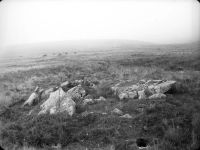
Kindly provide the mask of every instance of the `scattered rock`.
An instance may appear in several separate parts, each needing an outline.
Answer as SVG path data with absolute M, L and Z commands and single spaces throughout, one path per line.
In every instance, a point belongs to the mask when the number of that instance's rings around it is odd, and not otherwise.
M 75 107 L 76 103 L 81 101 L 84 98 L 85 94 L 85 90 L 80 86 L 76 86 L 70 89 L 66 92 L 61 88 L 55 91 L 50 93 L 49 99 L 48 99 L 41 105 L 41 109 L 42 109 L 39 113 L 39 114 L 43 113 L 50 112 L 50 114 L 54 114 L 59 112 L 63 112 L 65 111 L 71 116 L 73 115 L 75 111 Z M 68 85 L 67 82 L 64 82 L 63 85 Z
M 95 112 L 90 112 L 86 111 L 82 113 L 81 116 L 84 117 L 88 116 L 89 114 L 93 114 Z
M 94 100 L 96 101 L 106 101 L 106 99 L 102 96 L 101 96 L 97 99 Z
M 48 97 L 52 91 L 53 93 L 55 91 L 59 88 L 57 87 L 54 87 L 50 88 L 44 91 L 44 95 Z
M 83 101 L 83 105 L 92 104 L 94 104 L 94 100 L 92 99 L 84 99 Z
M 104 112 L 100 114 L 104 115 L 108 115 L 107 114 L 106 112 Z
M 138 98 L 138 94 L 137 91 L 130 91 L 132 92 L 128 92 L 128 98 L 134 99 Z
M 76 80 L 75 79 L 74 84 L 79 85 L 83 83 L 85 81 L 83 80 Z
M 75 87 L 74 87 L 67 91 L 66 96 L 67 94 L 67 98 L 68 97 L 75 101 L 76 102 L 80 102 L 84 97 L 86 93 L 84 89 L 79 85 Z
M 132 91 L 136 90 L 137 91 L 140 87 L 137 85 L 133 85 L 128 89 Z
M 156 94 L 156 92 L 154 88 L 154 85 L 149 85 L 151 86 L 147 86 L 149 87 L 147 88 L 149 93 L 150 93 L 150 95 Z
M 144 80 L 140 80 L 139 83 L 140 84 L 145 84 L 146 82 L 146 80 L 142 79 Z
M 71 116 L 75 113 L 75 107 L 76 103 L 71 99 L 67 97 L 63 97 L 65 98 L 60 102 L 60 105 L 58 102 L 58 105 L 51 108 L 50 108 L 49 112 L 51 113 L 49 114 L 55 114 L 61 112 L 67 112 L 68 115 Z
M 143 91 L 138 91 L 138 99 L 147 99 L 147 97 L 145 93 L 145 90 L 141 90 Z
M 34 102 L 38 100 L 38 94 L 34 92 L 34 93 L 31 94 L 28 99 L 24 102 L 23 106 L 28 105 L 28 106 L 32 106 Z
M 123 100 L 128 98 L 128 93 L 122 93 L 118 95 L 120 100 Z
M 68 81 L 66 81 L 60 84 L 62 85 L 59 85 L 63 88 L 68 88 L 70 84 L 70 82 Z
M 39 113 L 39 114 L 43 114 L 49 112 L 51 113 L 49 114 L 54 114 L 60 112 L 67 112 L 68 115 L 72 116 L 75 112 L 75 107 L 76 103 L 71 99 L 72 98 L 68 96 L 67 93 L 66 93 L 61 89 L 63 88 L 60 88 L 54 92 L 50 93 L 50 97 L 40 106 L 41 110 Z
M 56 145 L 55 145 L 50 146 L 54 149 L 61 149 L 62 147 L 63 146 L 59 143 Z
M 176 83 L 176 81 L 167 81 L 165 82 L 164 82 L 160 84 L 156 85 L 154 89 L 155 89 L 156 93 L 163 93 L 163 94 L 167 92 L 171 89 L 173 88 L 173 87 Z
M 42 94 L 44 90 L 41 88 L 40 88 L 37 86 L 33 93 L 30 95 L 28 99 L 24 102 L 23 107 L 27 105 L 30 106 L 31 106 L 35 103 L 39 102 L 41 98 L 41 94 Z
M 132 118 L 132 116 L 128 114 L 126 114 L 122 116 L 119 116 L 123 118 L 128 118 L 128 119 Z
M 84 97 L 86 99 L 93 99 L 93 96 L 89 94 Z
M 85 117 L 87 116 L 91 113 L 87 111 L 86 111 L 80 114 L 82 115 L 80 116 Z
M 83 100 L 83 105 L 90 104 L 94 104 L 94 103 L 102 101 L 106 101 L 106 99 L 102 96 L 101 95 L 98 99 L 86 98 Z
M 44 90 L 38 87 L 37 87 L 27 100 L 27 101 L 24 102 L 23 106 L 28 105 L 30 106 L 34 104 L 32 103 L 38 102 L 41 98 L 41 93 L 49 97 L 41 106 L 41 110 L 38 114 L 43 113 L 50 112 L 50 114 L 54 114 L 58 112 L 62 112 L 65 111 L 71 116 L 74 114 L 75 110 L 75 105 L 83 104 L 83 106 L 89 104 L 93 104 L 100 101 L 106 101 L 106 99 L 105 98 L 101 96 L 97 99 L 92 99 L 94 98 L 90 95 L 85 96 L 86 92 L 84 88 L 82 88 L 86 86 L 90 86 L 90 81 L 83 79 L 85 80 L 76 80 L 72 82 L 67 81 L 63 82 L 60 86 L 60 88 L 57 87 L 51 88 L 43 92 Z M 120 100 L 129 99 L 163 99 L 167 96 L 163 93 L 166 93 L 172 89 L 176 83 L 176 81 L 156 80 L 141 80 L 137 83 L 131 81 L 121 82 L 110 88 L 114 91 L 114 92 L 119 98 Z M 121 115 L 124 113 L 122 111 L 116 108 L 110 113 Z M 126 115 L 120 116 L 123 117 L 128 118 L 133 117 L 128 114 L 124 114 Z
M 161 93 L 156 93 L 158 94 L 154 94 L 149 97 L 149 99 L 162 99 L 166 98 L 166 95 Z
M 123 112 L 117 108 L 116 108 L 110 112 L 113 114 L 122 115 L 123 115 Z
M 150 85 L 154 85 L 159 84 L 163 82 L 163 80 L 149 80 L 144 84 Z
M 73 81 L 66 81 L 60 84 L 60 87 L 66 92 L 70 89 L 76 86 L 83 84 L 84 81 L 82 80 L 77 80 Z
M 50 97 L 39 107 L 43 108 L 41 109 L 46 108 L 52 107 L 56 105 L 57 101 L 61 100 L 66 94 L 62 89 L 63 88 L 60 88 L 54 92 L 50 93 Z
M 35 111 L 31 110 L 30 110 L 28 114 L 29 115 L 30 115 Z
M 176 81 L 164 80 L 147 80 L 149 81 L 143 80 L 141 80 L 136 84 L 129 85 L 131 84 L 131 80 L 130 83 L 124 82 L 126 83 L 121 82 L 112 87 L 111 86 L 111 90 L 115 93 L 114 94 L 118 96 L 120 100 L 131 98 L 132 99 L 147 99 L 152 95 L 156 94 L 161 93 L 163 94 L 168 92 L 173 89 L 173 88 L 176 83 Z

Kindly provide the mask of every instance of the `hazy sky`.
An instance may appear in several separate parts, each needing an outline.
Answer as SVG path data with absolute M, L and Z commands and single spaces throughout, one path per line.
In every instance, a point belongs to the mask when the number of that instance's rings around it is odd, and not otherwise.
M 5 0 L 0 3 L 0 47 L 10 46 L 10 45 L 31 43 L 55 41 L 62 41 L 72 39 L 123 39 L 136 40 L 157 43 L 179 43 L 196 41 L 200 39 L 200 4 L 195 0 L 72 0 Z

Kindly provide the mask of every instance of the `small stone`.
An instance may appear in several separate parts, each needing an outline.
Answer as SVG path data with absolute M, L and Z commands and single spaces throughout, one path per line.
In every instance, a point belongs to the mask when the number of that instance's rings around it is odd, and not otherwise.
M 137 91 L 132 91 L 134 92 L 128 92 L 128 97 L 134 99 L 138 98 L 138 94 Z
M 132 90 L 138 90 L 139 88 L 139 86 L 137 85 L 133 85 L 129 88 Z
M 97 99 L 94 100 L 96 101 L 106 101 L 106 99 L 102 96 L 101 96 Z
M 120 94 L 119 95 L 119 99 L 122 100 L 127 99 L 129 97 L 127 93 L 122 93 Z
M 128 119 L 132 118 L 132 116 L 128 114 L 126 114 L 122 116 L 119 116 L 123 118 L 128 118 Z
M 68 81 L 66 81 L 64 82 L 60 85 L 62 88 L 69 87 L 67 86 L 71 83 Z
M 93 96 L 89 94 L 84 97 L 86 99 L 93 99 Z
M 140 84 L 145 84 L 146 82 L 146 80 L 142 79 L 144 80 L 140 80 L 139 83 Z
M 149 97 L 149 99 L 161 99 L 166 98 L 166 95 L 161 93 L 156 93 L 158 94 L 154 94 Z
M 83 101 L 83 105 L 89 104 L 93 104 L 94 103 L 93 99 L 84 99 Z
M 23 106 L 28 105 L 28 106 L 32 106 L 35 101 L 37 101 L 38 97 L 39 98 L 37 93 L 33 92 L 35 93 L 32 93 L 28 99 L 24 102 Z
M 117 108 L 116 108 L 110 112 L 113 114 L 122 115 L 124 113 L 122 111 Z
M 86 111 L 82 113 L 81 116 L 84 117 L 88 116 L 90 113 L 91 112 Z
M 145 90 L 141 90 L 143 91 L 138 91 L 138 99 L 147 99 L 147 97 L 145 93 Z

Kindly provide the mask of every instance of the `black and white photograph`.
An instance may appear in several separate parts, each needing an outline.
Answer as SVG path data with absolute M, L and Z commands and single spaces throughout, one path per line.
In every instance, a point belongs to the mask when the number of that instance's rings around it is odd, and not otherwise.
M 200 3 L 196 0 L 0 0 L 0 150 L 200 150 Z

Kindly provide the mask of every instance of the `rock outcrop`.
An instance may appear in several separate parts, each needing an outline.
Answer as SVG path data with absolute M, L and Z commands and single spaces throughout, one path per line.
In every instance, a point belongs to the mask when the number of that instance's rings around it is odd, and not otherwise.
M 41 98 L 41 96 L 44 90 L 41 88 L 40 88 L 37 86 L 34 91 L 25 102 L 24 101 L 23 107 L 27 105 L 30 106 L 31 106 L 35 103 L 39 102 Z
M 155 88 L 156 93 L 163 93 L 163 94 L 171 90 L 174 86 L 176 82 L 177 81 L 165 81 L 167 82 L 163 82 L 159 84 L 155 85 L 154 90 Z
M 70 116 L 72 116 L 75 112 L 75 106 L 81 104 L 81 105 L 94 104 L 106 101 L 105 97 L 100 96 L 99 98 L 94 99 L 92 95 L 90 95 L 90 94 L 86 96 L 86 92 L 84 88 L 87 87 L 86 85 L 90 86 L 90 82 L 86 83 L 85 84 L 83 80 L 75 80 L 77 81 L 70 82 L 66 81 L 61 84 L 60 87 L 56 87 L 52 88 L 49 89 L 44 92 L 43 93 L 44 90 L 38 87 L 36 87 L 35 91 L 31 94 L 29 98 L 24 102 L 23 106 L 28 105 L 30 106 L 34 104 L 32 103 L 38 102 L 41 98 L 41 94 L 44 93 L 44 95 L 46 95 L 43 99 L 49 98 L 41 105 L 40 106 L 41 110 L 40 110 L 39 114 L 49 113 L 51 114 L 55 114 L 59 112 L 65 112 Z M 115 96 L 116 94 L 120 100 L 129 99 L 150 99 L 148 100 L 153 99 L 165 99 L 166 97 L 165 93 L 166 93 L 173 89 L 173 88 L 176 83 L 176 81 L 158 80 L 142 80 L 137 83 L 133 83 L 132 81 L 121 82 L 110 88 L 114 91 Z M 121 116 L 123 113 L 118 109 L 114 109 L 114 110 L 110 112 L 113 114 L 117 114 Z M 123 116 L 128 118 L 131 117 L 126 114 Z M 143 109 L 143 107 L 140 108 Z
M 176 81 L 168 80 L 152 80 L 144 81 L 146 80 L 142 80 L 135 84 L 126 83 L 122 83 L 124 82 L 119 83 L 112 87 L 111 88 L 114 93 L 114 94 L 118 96 L 120 100 L 127 99 L 161 99 L 166 97 L 165 93 L 166 93 L 172 90 L 174 87 L 176 83 Z
M 66 93 L 61 89 L 63 88 L 60 88 L 54 92 L 50 93 L 50 95 L 48 99 L 40 106 L 41 110 L 39 113 L 39 114 L 43 114 L 49 112 L 50 114 L 54 114 L 60 112 L 67 112 L 68 115 L 71 116 L 75 113 L 75 109 L 76 103 L 72 100 L 73 99 L 66 94 L 68 93 Z
M 86 94 L 86 90 L 85 92 L 84 88 L 79 85 L 77 86 L 76 86 L 68 90 L 66 94 L 67 97 L 70 98 L 76 102 L 80 102 L 80 100 L 84 100 L 83 99 Z

